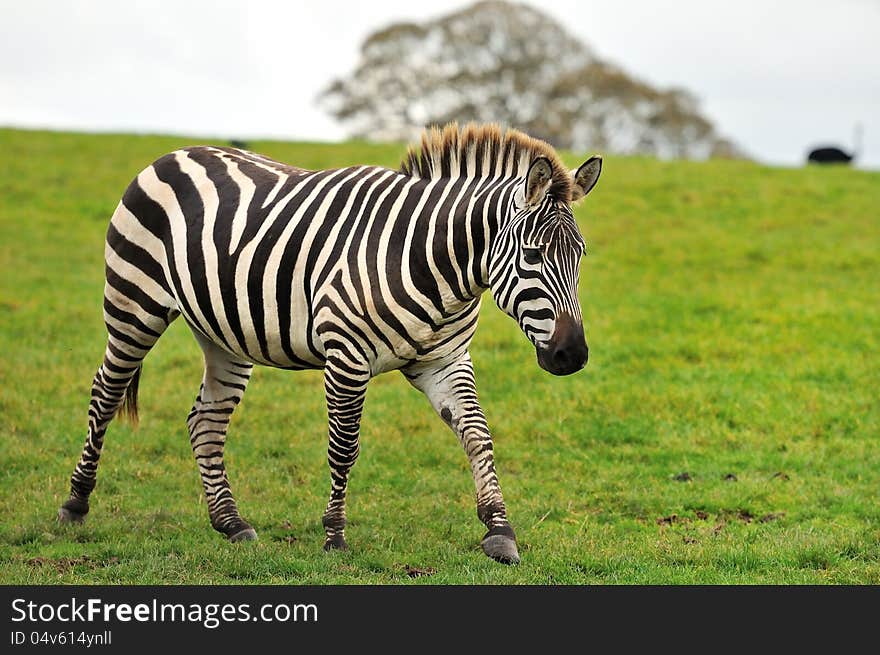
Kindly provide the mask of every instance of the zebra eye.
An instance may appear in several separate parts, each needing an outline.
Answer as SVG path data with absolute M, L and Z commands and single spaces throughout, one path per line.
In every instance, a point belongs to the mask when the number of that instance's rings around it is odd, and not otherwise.
M 542 252 L 540 248 L 524 248 L 523 250 L 525 262 L 531 265 L 537 265 L 541 263 L 543 258 L 542 256 Z

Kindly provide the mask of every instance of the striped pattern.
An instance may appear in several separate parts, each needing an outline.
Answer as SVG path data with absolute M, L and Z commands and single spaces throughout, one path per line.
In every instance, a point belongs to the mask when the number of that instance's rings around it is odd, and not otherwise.
M 61 510 L 61 519 L 76 520 L 86 515 L 107 425 L 120 408 L 136 413 L 137 382 L 142 361 L 170 323 L 182 315 L 205 354 L 205 375 L 187 423 L 213 526 L 233 540 L 255 538 L 255 532 L 239 515 L 224 466 L 223 449 L 230 417 L 243 395 L 254 364 L 293 369 L 324 369 L 329 428 L 330 499 L 324 517 L 328 548 L 345 548 L 345 495 L 349 471 L 357 458 L 359 426 L 367 382 L 379 373 L 400 368 L 458 435 L 470 459 L 477 490 L 478 514 L 493 535 L 513 541 L 493 464 L 491 438 L 478 402 L 468 348 L 476 327 L 482 292 L 492 286 L 500 307 L 517 320 L 540 354 L 553 349 L 563 317 L 582 332 L 577 293 L 577 274 L 583 243 L 569 206 L 578 184 L 548 146 L 512 130 L 503 134 L 493 126 L 429 132 L 420 151 L 411 151 L 399 172 L 371 165 L 308 172 L 241 149 L 193 146 L 165 155 L 143 170 L 129 186 L 113 216 L 107 233 L 104 313 L 109 338 L 104 359 L 93 381 L 87 441 L 71 482 L 71 496 Z M 530 173 L 536 160 L 546 161 L 543 177 Z M 533 198 L 528 191 L 546 179 Z

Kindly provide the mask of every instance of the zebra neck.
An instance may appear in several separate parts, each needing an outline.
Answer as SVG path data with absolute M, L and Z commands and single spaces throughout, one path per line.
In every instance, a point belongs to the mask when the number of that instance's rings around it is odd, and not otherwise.
M 474 209 L 469 216 L 474 252 L 474 277 L 482 291 L 489 289 L 491 260 L 497 250 L 505 228 L 513 215 L 511 210 L 516 192 L 522 180 L 521 178 L 500 179 L 491 180 L 477 193 L 478 197 L 474 204 Z
M 420 207 L 415 208 L 410 238 L 401 244 L 403 257 L 410 262 L 409 270 L 431 271 L 434 275 L 412 280 L 417 288 L 447 320 L 457 320 L 461 314 L 473 312 L 479 298 L 489 287 L 489 265 L 494 244 L 509 217 L 509 209 L 518 180 L 479 178 L 437 178 L 419 183 L 413 198 L 418 200 Z

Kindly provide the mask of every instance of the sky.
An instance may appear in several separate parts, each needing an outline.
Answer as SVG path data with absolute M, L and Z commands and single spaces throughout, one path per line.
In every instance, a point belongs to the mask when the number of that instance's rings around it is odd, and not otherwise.
M 184 0 L 0 0 L 0 125 L 93 131 L 126 131 L 237 138 L 265 137 L 317 141 L 344 139 L 345 130 L 316 105 L 315 98 L 331 79 L 347 75 L 357 65 L 360 45 L 369 33 L 395 21 L 420 22 L 460 9 L 471 2 L 439 0 L 430 3 L 398 0 L 349 1 Z M 652 85 L 685 87 L 700 97 L 702 110 L 722 135 L 729 137 L 753 157 L 769 164 L 800 165 L 811 146 L 831 144 L 852 150 L 855 124 L 861 123 L 865 134 L 860 166 L 880 170 L 880 0 L 600 0 L 529 0 L 528 4 L 552 16 L 600 56 Z

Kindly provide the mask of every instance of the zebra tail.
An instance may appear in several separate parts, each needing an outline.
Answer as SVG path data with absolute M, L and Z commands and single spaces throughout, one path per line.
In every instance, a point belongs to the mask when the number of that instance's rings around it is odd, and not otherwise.
M 140 374 L 142 366 L 138 366 L 126 389 L 123 401 L 118 411 L 118 415 L 124 420 L 128 421 L 133 427 L 137 427 L 139 422 L 137 400 Z

